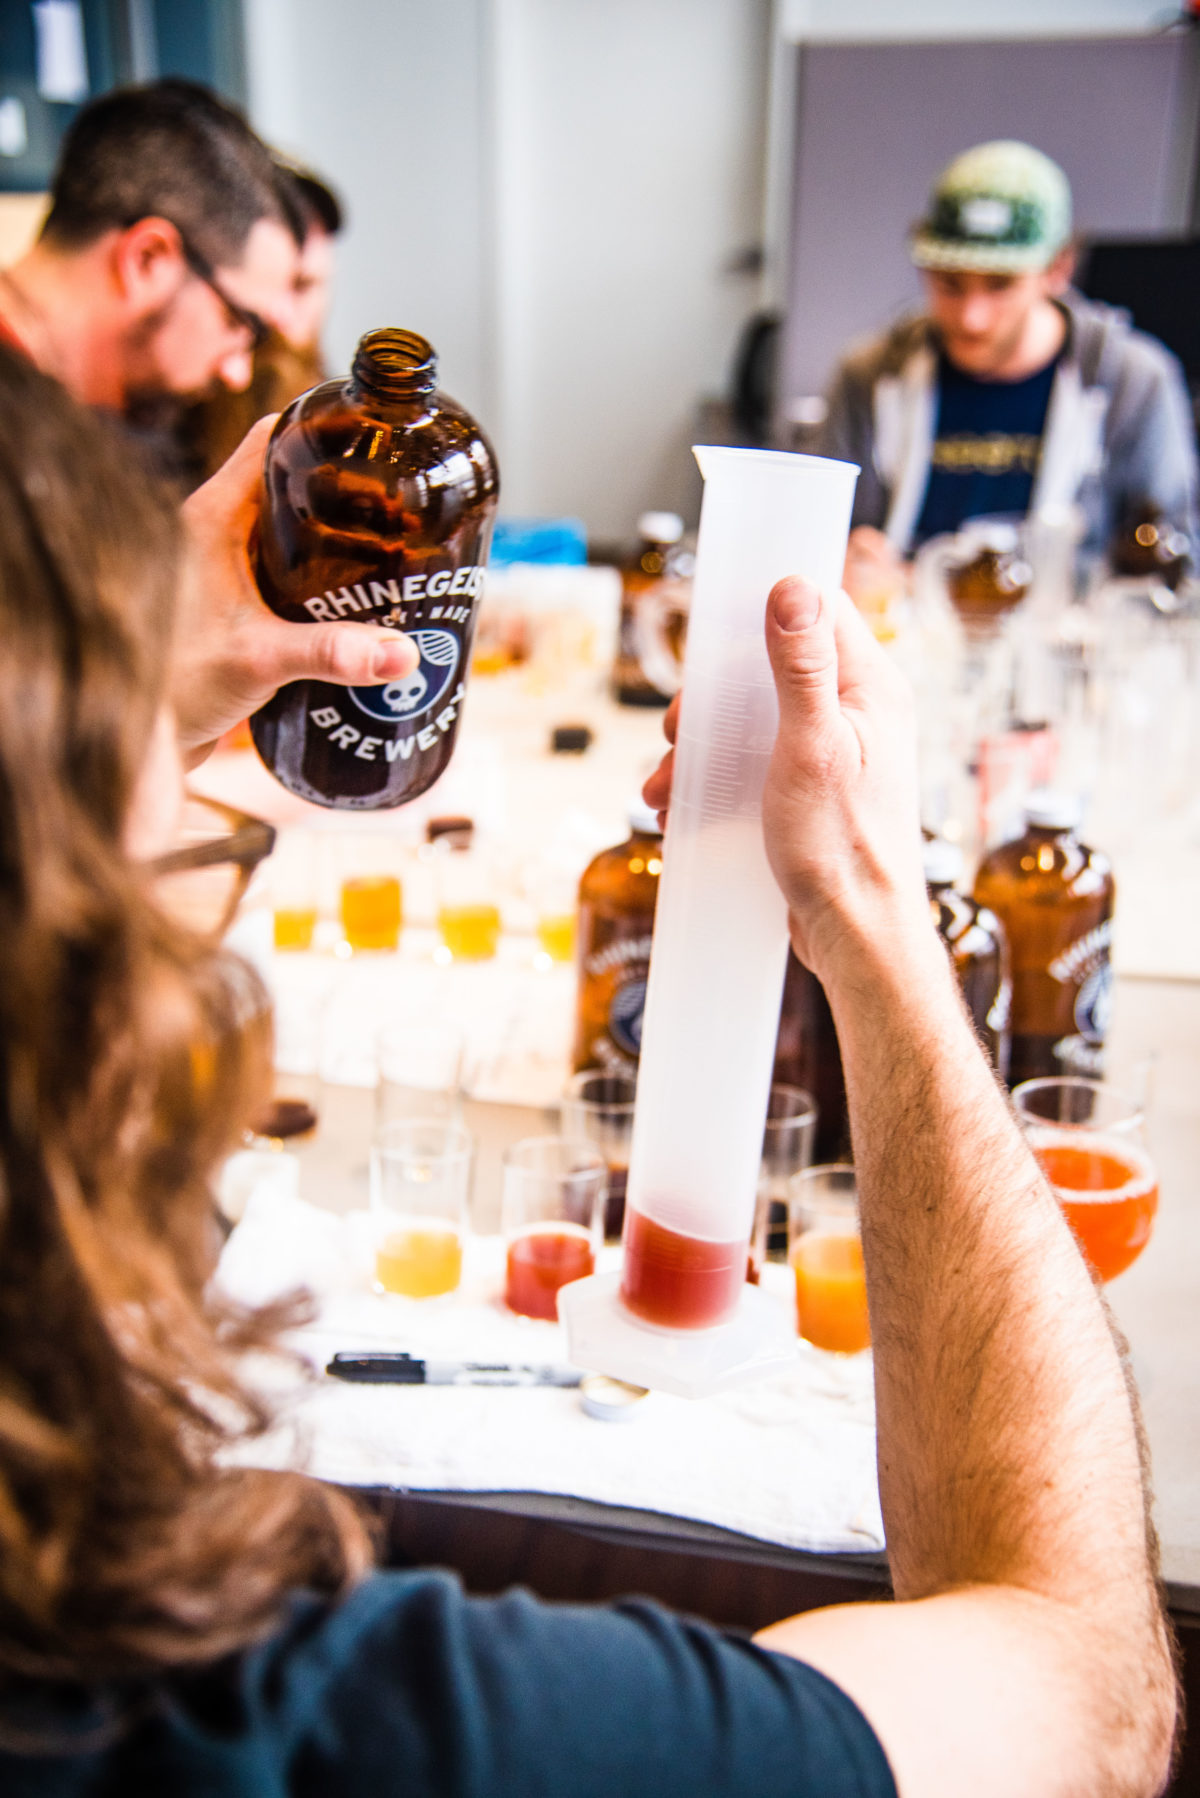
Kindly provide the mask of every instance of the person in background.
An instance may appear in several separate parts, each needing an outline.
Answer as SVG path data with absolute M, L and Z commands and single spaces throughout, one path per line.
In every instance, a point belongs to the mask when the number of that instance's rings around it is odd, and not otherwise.
M 234 392 L 249 385 L 255 346 L 314 306 L 321 279 L 319 245 L 310 252 L 309 285 L 298 293 L 299 243 L 305 233 L 295 187 L 239 113 L 199 85 L 166 79 L 102 96 L 81 111 L 67 135 L 51 188 L 51 208 L 36 245 L 0 278 L 0 411 L 7 400 L 5 370 L 16 373 L 25 358 L 83 402 L 150 428 L 164 406 L 219 384 Z M 310 678 L 355 685 L 402 679 L 415 665 L 415 648 L 398 633 L 348 623 L 308 627 L 277 619 L 257 594 L 248 552 L 257 484 L 270 426 L 257 426 L 229 467 L 190 496 L 183 515 L 198 552 L 188 587 L 182 650 L 189 672 L 177 709 L 181 747 L 191 765 L 286 681 Z M 120 453 L 151 460 L 162 432 L 123 443 Z
M 279 158 L 280 179 L 291 184 L 303 229 L 288 311 L 254 352 L 251 380 L 242 390 L 220 389 L 186 410 L 177 431 L 184 482 L 190 486 L 211 476 L 230 456 L 252 425 L 264 415 L 281 412 L 293 399 L 326 378 L 320 339 L 329 309 L 334 262 L 334 240 L 343 228 L 343 208 L 334 191 L 313 172 Z
M 49 211 L 36 244 L 0 278 L 0 333 L 84 403 L 136 417 L 162 400 L 207 392 L 215 383 L 237 391 L 251 381 L 253 350 L 293 309 L 301 224 L 291 186 L 284 186 L 269 152 L 239 113 L 201 86 L 174 78 L 108 93 L 83 108 L 67 132 L 51 186 Z
M 366 1532 L 347 1498 L 297 1474 L 255 1470 L 245 1450 L 271 1420 L 238 1355 L 267 1348 L 281 1313 L 247 1313 L 213 1292 L 212 1177 L 269 1078 L 263 991 L 251 969 L 170 923 L 155 897 L 153 858 L 172 846 L 181 782 L 167 703 L 180 542 L 175 508 L 125 464 L 104 421 L 78 411 L 63 390 L 11 356 L 0 428 L 0 1170 L 0 1787 L 9 1798 L 59 1798 L 92 1791 L 488 1798 L 784 1798 L 1071 1798 L 1084 1792 L 1150 1798 L 1166 1780 L 1176 1708 L 1168 1636 L 1156 1589 L 1134 1409 L 1119 1353 L 1081 1255 L 986 1066 L 931 919 L 921 872 L 910 700 L 853 608 L 786 580 L 769 597 L 766 627 L 782 717 L 765 796 L 771 862 L 791 907 L 792 942 L 828 990 L 843 1050 L 853 1123 L 875 1354 L 881 1488 L 897 1603 L 842 1606 L 781 1621 L 752 1643 L 637 1601 L 606 1608 L 543 1605 L 524 1593 L 474 1600 L 438 1570 L 371 1571 Z M 667 764 L 646 796 L 669 802 Z
M 912 232 L 911 254 L 924 279 L 925 311 L 846 355 L 833 380 L 819 452 L 860 464 L 845 580 L 853 593 L 878 581 L 929 538 L 980 516 L 1022 517 L 1078 505 L 1084 517 L 1084 551 L 1104 553 L 1130 507 L 1147 507 L 1189 534 L 1196 527 L 1197 469 L 1195 437 L 1182 369 L 1162 344 L 1131 327 L 1126 315 L 1072 291 L 1071 193 L 1064 171 L 1031 145 L 1005 140 L 978 145 L 952 160 L 934 186 L 928 214 Z

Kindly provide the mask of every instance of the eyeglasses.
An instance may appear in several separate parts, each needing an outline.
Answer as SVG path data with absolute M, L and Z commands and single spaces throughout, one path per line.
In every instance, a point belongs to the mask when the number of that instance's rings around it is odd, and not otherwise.
M 145 864 L 159 900 L 170 916 L 205 938 L 219 939 L 231 922 L 255 870 L 270 853 L 277 837 L 273 826 L 235 808 L 194 794 L 187 794 L 177 847 Z
M 272 327 L 259 313 L 235 300 L 217 278 L 212 264 L 188 242 L 183 233 L 179 232 L 181 250 L 184 260 L 191 272 L 207 286 L 222 303 L 233 326 L 248 334 L 250 350 L 256 350 L 262 346 L 270 335 Z

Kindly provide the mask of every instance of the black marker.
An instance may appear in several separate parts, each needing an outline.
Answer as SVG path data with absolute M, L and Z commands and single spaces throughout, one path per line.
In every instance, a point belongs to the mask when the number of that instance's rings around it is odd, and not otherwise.
M 578 1370 L 565 1367 L 446 1361 L 419 1358 L 403 1351 L 376 1350 L 365 1352 L 337 1352 L 326 1368 L 327 1375 L 351 1382 L 447 1385 L 451 1386 L 556 1387 L 577 1387 L 583 1376 Z

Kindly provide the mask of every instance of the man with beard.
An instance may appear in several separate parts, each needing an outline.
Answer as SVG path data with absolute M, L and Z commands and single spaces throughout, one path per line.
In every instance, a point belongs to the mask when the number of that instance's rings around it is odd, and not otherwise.
M 266 148 L 239 114 L 201 86 L 168 79 L 104 95 L 82 111 L 67 134 L 51 190 L 50 210 L 38 240 L 22 259 L 0 275 L 0 331 L 85 403 L 124 414 L 163 396 L 196 395 L 218 383 L 237 391 L 250 381 L 252 349 L 274 324 L 289 322 L 301 229 L 296 208 Z
M 237 392 L 251 381 L 254 349 L 275 329 L 291 329 L 304 224 L 292 183 L 240 114 L 200 86 L 176 78 L 105 94 L 81 111 L 67 134 L 51 190 L 51 207 L 38 241 L 18 263 L 0 274 L 0 338 L 84 402 L 145 426 L 161 410 L 220 385 Z M 177 648 L 180 686 L 176 706 L 182 748 L 189 762 L 199 760 L 221 732 L 267 700 L 283 682 L 309 678 L 354 685 L 385 683 L 411 672 L 416 650 L 400 633 L 347 622 L 309 626 L 278 620 L 257 596 L 248 552 L 257 513 L 257 485 L 270 425 L 257 425 L 223 472 L 198 490 L 184 506 L 196 572 Z

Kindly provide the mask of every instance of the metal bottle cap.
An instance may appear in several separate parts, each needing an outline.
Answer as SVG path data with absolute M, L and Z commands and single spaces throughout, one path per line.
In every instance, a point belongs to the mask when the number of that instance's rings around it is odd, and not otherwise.
M 627 815 L 631 830 L 640 834 L 663 835 L 657 815 L 640 797 L 633 800 L 628 807 Z
M 680 515 L 665 511 L 647 511 L 639 517 L 637 525 L 638 534 L 643 540 L 669 546 L 679 541 L 684 534 L 684 523 Z
M 600 1421 L 631 1421 L 641 1401 L 648 1396 L 648 1389 L 600 1374 L 592 1374 L 584 1377 L 579 1387 L 582 1409 L 590 1416 Z
M 1082 818 L 1082 801 L 1078 795 L 1061 789 L 1046 787 L 1030 792 L 1025 805 L 1026 824 L 1038 828 L 1062 830 L 1072 830 L 1077 828 Z
M 938 887 L 954 885 L 962 875 L 964 860 L 962 849 L 944 838 L 934 838 L 923 843 L 923 869 L 927 885 Z

